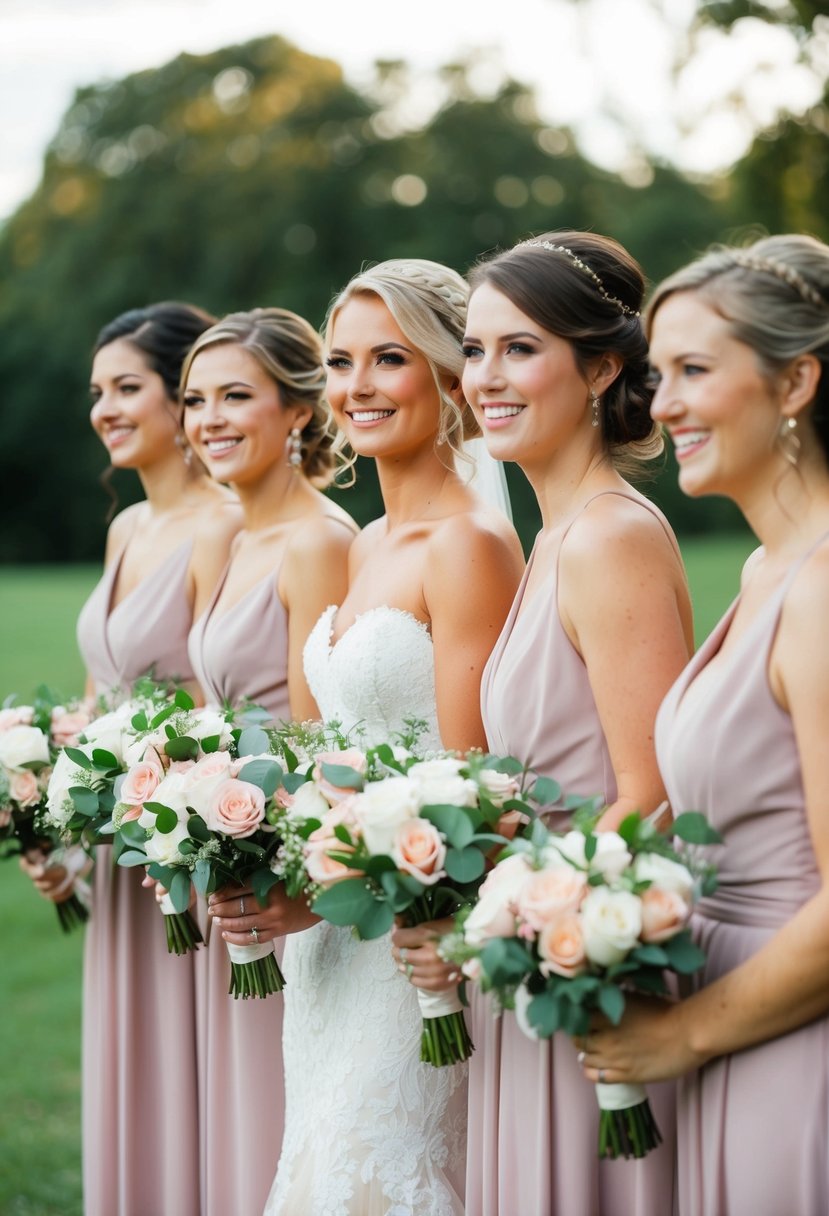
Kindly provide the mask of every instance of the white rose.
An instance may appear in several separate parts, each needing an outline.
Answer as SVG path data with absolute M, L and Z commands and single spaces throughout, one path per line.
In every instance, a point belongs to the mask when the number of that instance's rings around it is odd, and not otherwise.
M 407 771 L 407 777 L 416 785 L 420 806 L 443 804 L 458 806 L 476 806 L 478 802 L 478 790 L 475 782 L 460 775 L 460 771 L 464 766 L 463 762 L 450 757 L 416 763 Z
M 153 804 L 160 804 L 173 810 L 177 815 L 181 815 L 190 803 L 187 786 L 187 782 L 189 775 L 189 771 L 168 773 L 156 788 L 150 800 Z M 154 828 L 156 820 L 156 815 L 150 811 L 144 810 L 138 820 L 141 826 L 150 829 Z
M 516 797 L 520 790 L 519 784 L 514 776 L 491 769 L 484 768 L 477 774 L 480 785 L 494 806 L 500 808 L 506 800 Z
M 69 789 L 84 784 L 84 770 L 80 769 L 69 757 L 65 751 L 60 751 L 49 781 L 47 792 L 47 812 L 51 821 L 60 828 L 65 827 L 74 812 L 74 806 L 69 795 Z M 79 748 L 84 752 L 91 752 L 91 746 Z
M 407 774 L 412 780 L 429 782 L 433 780 L 458 776 L 465 766 L 464 762 L 454 757 L 442 757 L 430 760 L 418 762 L 410 767 Z
M 688 869 L 680 863 L 654 853 L 641 853 L 636 858 L 633 870 L 636 881 L 641 882 L 648 881 L 660 889 L 678 894 L 688 904 L 693 903 L 694 880 Z
M 477 901 L 464 924 L 464 936 L 469 945 L 479 947 L 495 937 L 516 937 L 517 923 L 508 889 L 505 887 L 484 892 L 482 887 Z
M 312 819 L 324 820 L 329 809 L 329 805 L 312 780 L 301 785 L 293 796 L 287 810 L 288 818 L 294 820 L 301 821 Z
M 500 861 L 489 873 L 480 887 L 480 895 L 496 893 L 515 906 L 525 885 L 534 872 L 524 854 L 513 854 Z
M 632 860 L 632 856 L 623 838 L 615 831 L 596 832 L 597 847 L 594 856 L 590 862 L 590 873 L 600 873 L 607 882 L 613 882 L 627 869 Z
M 146 840 L 145 849 L 148 859 L 165 866 L 180 860 L 179 845 L 189 836 L 186 817 L 179 819 L 177 825 L 171 832 L 165 833 L 156 831 Z
M 420 804 L 416 786 L 407 777 L 389 777 L 379 782 L 370 783 L 362 793 L 355 796 L 353 803 L 354 814 L 361 834 L 370 853 L 391 855 L 398 828 L 408 819 L 418 817 Z
M 215 707 L 209 706 L 193 711 L 189 717 L 187 730 L 183 732 L 189 737 L 198 740 L 218 736 L 220 740 L 219 749 L 227 748 L 232 738 L 231 728 L 221 711 Z
M 136 710 L 134 705 L 126 701 L 116 710 L 96 718 L 85 727 L 83 733 L 84 741 L 93 744 L 95 748 L 109 751 L 119 763 L 125 760 L 125 747 L 134 735 L 131 720 Z
M 581 831 L 571 830 L 562 837 L 553 837 L 542 851 L 542 857 L 545 868 L 551 868 L 561 865 L 571 865 L 584 870 L 587 866 L 585 851 L 585 836 Z
M 48 739 L 37 727 L 26 725 L 17 725 L 0 733 L 0 762 L 8 769 L 19 768 L 28 763 L 36 762 L 47 763 L 50 757 Z
M 581 905 L 581 913 L 585 952 L 590 961 L 601 966 L 608 967 L 623 960 L 638 942 L 642 927 L 641 902 L 638 897 L 628 892 L 611 890 L 605 887 L 591 889 Z

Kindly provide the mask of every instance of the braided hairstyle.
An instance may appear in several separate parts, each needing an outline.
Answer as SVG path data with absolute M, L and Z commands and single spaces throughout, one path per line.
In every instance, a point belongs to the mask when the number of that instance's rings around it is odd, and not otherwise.
M 771 384 L 784 368 L 800 355 L 814 353 L 823 367 L 809 416 L 825 456 L 829 462 L 829 246 L 807 235 L 788 234 L 766 237 L 744 248 L 717 246 L 661 283 L 647 307 L 646 325 L 649 335 L 660 306 L 672 295 L 684 291 L 697 293 L 705 303 L 728 323 L 732 336 L 753 349 L 761 370 Z
M 323 488 L 333 480 L 338 463 L 333 448 L 333 432 L 323 396 L 326 378 L 319 335 L 307 321 L 291 311 L 274 306 L 228 315 L 204 333 L 192 347 L 181 371 L 181 390 L 185 387 L 193 361 L 201 350 L 224 343 L 237 345 L 252 355 L 276 384 L 282 406 L 299 405 L 309 407 L 313 413 L 301 432 L 302 473 L 316 486 Z
M 468 284 L 457 272 L 443 265 L 426 259 L 407 258 L 388 260 L 363 270 L 353 278 L 331 303 L 326 317 L 324 336 L 326 347 L 330 346 L 332 327 L 338 313 L 350 299 L 358 295 L 375 295 L 382 300 L 405 336 L 428 361 L 439 396 L 440 407 L 437 443 L 447 443 L 457 455 L 462 455 L 463 440 L 481 435 L 469 403 L 457 404 L 445 390 L 440 381 L 448 375 L 460 382 L 465 362 L 462 346 L 469 292 Z M 345 445 L 341 436 L 338 443 Z
M 631 255 L 614 239 L 593 233 L 564 230 L 540 235 L 476 264 L 468 275 L 472 291 L 486 282 L 503 294 L 538 325 L 570 343 L 578 367 L 587 385 L 589 364 L 610 351 L 620 356 L 623 369 L 602 395 L 601 433 L 608 456 L 620 472 L 633 473 L 664 450 L 661 429 L 654 424 L 649 413 L 653 393 L 649 383 L 648 347 L 639 314 L 644 292 L 643 272 Z

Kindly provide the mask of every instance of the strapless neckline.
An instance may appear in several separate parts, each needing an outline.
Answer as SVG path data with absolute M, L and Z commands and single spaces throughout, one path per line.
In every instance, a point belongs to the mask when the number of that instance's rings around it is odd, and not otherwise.
M 330 657 L 354 629 L 371 616 L 385 613 L 412 623 L 431 643 L 432 639 L 428 626 L 408 610 L 390 605 L 380 604 L 356 614 L 355 618 L 339 637 L 333 638 L 336 616 L 339 610 L 337 605 L 330 605 L 323 614 L 322 619 L 325 623 L 327 652 Z

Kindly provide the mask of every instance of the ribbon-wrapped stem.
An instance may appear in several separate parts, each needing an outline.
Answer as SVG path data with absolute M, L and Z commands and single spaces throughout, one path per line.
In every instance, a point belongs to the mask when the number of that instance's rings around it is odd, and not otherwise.
M 599 1083 L 595 1087 L 600 1108 L 599 1141 L 599 1157 L 613 1159 L 620 1157 L 631 1158 L 643 1158 L 661 1143 L 662 1137 L 652 1112 L 645 1088 L 639 1085 Z
M 274 943 L 272 939 L 261 943 L 237 946 L 226 942 L 231 962 L 231 978 L 229 992 L 235 999 L 264 998 L 273 993 L 281 992 L 284 987 L 284 978 L 274 953 Z
M 181 956 L 203 944 L 203 938 L 198 926 L 189 911 L 176 912 L 169 894 L 164 894 L 159 902 L 165 920 L 168 952 Z
M 465 1021 L 462 1004 L 455 988 L 436 994 L 417 988 L 418 1001 L 423 1019 L 421 1042 L 421 1061 L 437 1067 L 447 1066 L 467 1060 L 474 1049 Z

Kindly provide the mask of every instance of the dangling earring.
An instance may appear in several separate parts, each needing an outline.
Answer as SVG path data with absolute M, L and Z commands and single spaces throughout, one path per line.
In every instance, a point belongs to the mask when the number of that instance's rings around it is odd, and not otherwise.
M 175 442 L 180 451 L 188 472 L 192 469 L 194 455 L 193 451 L 186 438 L 183 434 L 178 433 L 175 438 Z
M 590 400 L 592 409 L 591 424 L 594 428 L 600 426 L 600 410 L 601 400 L 591 389 L 590 394 Z
M 301 432 L 299 427 L 292 427 L 288 441 L 288 465 L 292 468 L 295 473 L 300 473 L 302 462 L 302 455 Z
M 784 458 L 796 469 L 801 449 L 800 437 L 796 434 L 797 420 L 794 416 L 781 419 L 777 437 L 778 445 Z

